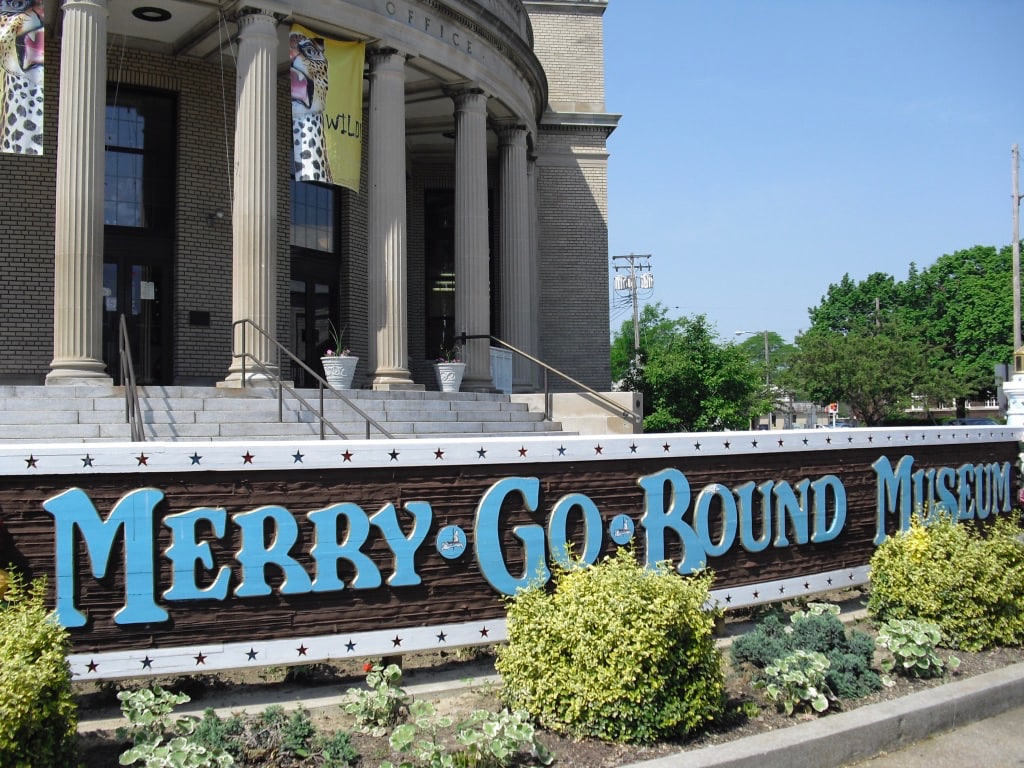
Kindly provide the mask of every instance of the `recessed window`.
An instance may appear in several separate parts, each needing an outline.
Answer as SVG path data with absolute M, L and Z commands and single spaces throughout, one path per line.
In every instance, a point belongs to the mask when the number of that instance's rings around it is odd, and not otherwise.
M 334 203 L 334 190 L 328 187 L 292 180 L 292 212 L 291 245 L 300 248 L 330 253 L 335 251 Z

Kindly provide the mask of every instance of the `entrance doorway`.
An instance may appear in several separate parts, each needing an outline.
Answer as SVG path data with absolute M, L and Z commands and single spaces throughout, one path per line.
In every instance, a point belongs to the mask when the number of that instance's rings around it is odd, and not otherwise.
M 172 379 L 171 373 L 169 305 L 171 293 L 166 269 L 158 262 L 128 258 L 104 262 L 103 317 L 104 358 L 115 383 L 123 384 L 118 340 L 120 316 L 125 317 L 136 382 L 141 385 L 168 384 Z
M 326 350 L 334 346 L 330 330 L 330 324 L 333 318 L 338 318 L 338 301 L 339 285 L 336 271 L 322 259 L 294 259 L 292 266 L 290 307 L 292 336 L 290 348 L 308 366 L 318 374 L 323 375 L 320 359 Z M 292 365 L 291 377 L 298 387 L 316 387 L 316 382 L 300 366 Z M 339 333 L 345 332 L 343 328 L 336 328 Z M 347 333 L 343 341 L 348 341 Z

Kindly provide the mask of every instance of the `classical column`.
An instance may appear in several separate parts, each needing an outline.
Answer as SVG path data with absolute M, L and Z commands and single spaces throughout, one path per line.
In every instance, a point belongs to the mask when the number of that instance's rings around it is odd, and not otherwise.
M 486 95 L 478 89 L 466 89 L 452 94 L 455 104 L 456 148 L 455 177 L 455 314 L 456 332 L 485 336 L 467 341 L 464 352 L 466 369 L 461 388 L 466 391 L 494 391 L 490 371 L 489 313 L 490 309 L 489 274 L 486 132 Z
M 54 354 L 46 384 L 112 384 L 102 359 L 104 124 L 106 89 L 107 0 L 64 0 L 61 43 L 60 89 L 55 208 Z
M 539 245 L 538 235 L 537 182 L 538 173 L 536 156 L 530 155 L 527 160 L 527 179 L 529 218 L 529 238 L 528 269 L 531 276 L 531 287 L 534 304 L 528 318 L 529 324 L 529 334 L 531 345 L 528 349 L 534 356 L 543 361 L 540 326 L 540 266 L 538 260 Z M 543 369 L 535 365 L 529 382 L 535 391 L 543 390 Z
M 424 388 L 412 383 L 408 366 L 407 279 L 405 129 L 405 57 L 391 48 L 369 52 L 368 210 L 368 265 L 370 332 L 370 374 L 373 390 Z
M 277 76 L 277 21 L 271 13 L 244 7 L 237 19 L 239 38 L 236 84 L 236 124 L 234 142 L 232 301 L 232 321 L 248 319 L 259 325 L 273 338 L 276 332 L 277 255 L 276 250 L 277 210 L 277 125 L 276 102 Z M 262 335 L 237 329 L 232 340 L 234 354 L 245 352 L 259 361 L 276 376 L 276 356 L 271 345 Z M 243 361 L 233 357 L 224 385 L 241 385 Z M 247 380 L 265 378 L 263 373 L 253 373 L 251 358 L 244 362 Z
M 530 262 L 530 214 L 527 167 L 527 131 L 522 125 L 504 125 L 498 129 L 499 148 L 500 218 L 499 248 L 501 271 L 501 327 L 504 340 L 523 351 L 536 356 L 532 343 L 531 322 L 536 310 L 536 299 L 532 291 L 534 276 Z M 513 355 L 513 391 L 522 392 L 533 390 L 529 379 L 533 366 L 526 358 Z

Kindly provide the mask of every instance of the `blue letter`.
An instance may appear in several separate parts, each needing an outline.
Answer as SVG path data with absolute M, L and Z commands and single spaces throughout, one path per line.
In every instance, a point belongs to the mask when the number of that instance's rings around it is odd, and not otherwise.
M 380 574 L 372 560 L 360 551 L 369 534 L 369 520 L 364 510 L 354 503 L 344 502 L 311 512 L 307 516 L 314 525 L 315 543 L 310 553 L 315 563 L 315 577 L 311 587 L 314 592 L 336 591 L 344 589 L 344 583 L 337 576 L 337 564 L 339 559 L 347 559 L 353 566 L 356 572 L 351 584 L 354 589 L 372 589 L 380 586 L 382 582 Z M 340 543 L 337 539 L 337 519 L 344 516 L 348 526 L 345 537 Z
M 897 503 L 900 514 L 899 530 L 909 530 L 911 516 L 912 474 L 913 457 L 908 454 L 900 458 L 895 473 L 887 457 L 882 456 L 870 465 L 875 470 L 877 481 L 876 524 L 875 546 L 879 545 L 886 540 L 885 523 L 885 514 L 897 511 Z
M 413 515 L 413 529 L 409 537 L 405 537 L 398 523 L 396 510 L 393 504 L 388 504 L 370 518 L 369 522 L 381 530 L 385 537 L 385 541 L 395 556 L 395 565 L 393 574 L 388 579 L 389 586 L 409 586 L 421 584 L 421 579 L 416 572 L 414 559 L 416 550 L 428 534 L 432 519 L 432 511 L 428 502 L 415 501 L 404 504 L 405 509 Z
M 222 508 L 199 508 L 168 516 L 162 521 L 172 532 L 172 543 L 165 553 L 171 561 L 173 578 L 171 588 L 165 591 L 163 597 L 168 600 L 194 600 L 208 598 L 223 600 L 227 594 L 230 571 L 229 567 L 221 567 L 213 584 L 204 589 L 198 588 L 195 578 L 195 564 L 198 560 L 208 570 L 213 568 L 213 559 L 209 542 L 196 542 L 195 529 L 198 520 L 205 520 L 211 523 L 215 536 L 219 539 L 223 537 L 226 523 L 226 510 Z
M 538 504 L 540 482 L 537 478 L 524 478 L 512 477 L 500 480 L 491 486 L 482 497 L 477 510 L 474 540 L 475 553 L 483 576 L 493 588 L 504 594 L 513 595 L 517 589 L 527 587 L 533 579 L 539 579 L 545 582 L 551 577 L 545 561 L 544 529 L 535 525 L 513 527 L 513 534 L 523 542 L 525 549 L 524 575 L 517 579 L 510 574 L 503 557 L 498 521 L 504 500 L 510 493 L 519 492 L 528 512 L 535 512 Z
M 737 510 L 733 494 L 723 485 L 715 483 L 705 486 L 699 493 L 696 502 L 694 521 L 697 535 L 701 542 L 707 556 L 717 557 L 726 553 L 734 543 L 737 526 Z M 712 543 L 710 529 L 710 510 L 712 501 L 716 496 L 721 499 L 721 513 L 722 517 L 721 536 L 717 544 Z
M 600 515 L 597 507 L 589 497 L 580 493 L 571 493 L 559 500 L 552 511 L 548 526 L 548 541 L 553 561 L 568 569 L 572 564 L 568 552 L 567 530 L 568 516 L 572 509 L 578 506 L 583 514 L 584 532 L 584 551 L 579 560 L 585 564 L 592 564 L 596 561 L 601 549 L 603 535 Z M 592 535 L 596 531 L 596 536 Z
M 762 514 L 761 533 L 760 538 L 754 538 L 753 533 L 754 528 L 753 515 L 753 491 L 755 484 L 751 481 L 740 486 L 735 490 L 739 500 L 739 523 L 741 546 L 747 551 L 753 553 L 763 551 L 770 544 L 773 525 L 772 518 L 771 492 L 775 481 L 769 480 L 757 486 L 761 500 L 760 505 Z
M 288 553 L 297 540 L 298 528 L 294 518 L 288 510 L 279 506 L 268 506 L 235 515 L 233 520 L 241 529 L 242 547 L 235 556 L 241 566 L 241 581 L 234 594 L 239 597 L 251 597 L 269 595 L 272 591 L 265 578 L 265 567 L 270 564 L 280 567 L 284 574 L 284 579 L 279 589 L 280 594 L 299 594 L 310 592 L 312 587 L 308 574 Z M 275 533 L 269 547 L 265 544 L 264 525 L 267 520 L 274 521 Z
M 162 491 L 148 488 L 138 489 L 123 496 L 114 506 L 106 520 L 102 520 L 86 493 L 79 488 L 72 488 L 45 501 L 42 506 L 53 515 L 56 525 L 56 613 L 58 620 L 66 627 L 79 627 L 86 623 L 86 616 L 76 609 L 74 575 L 76 568 L 74 529 L 76 525 L 82 534 L 92 566 L 92 573 L 96 579 L 105 577 L 114 540 L 122 524 L 125 529 L 124 559 L 125 573 L 125 605 L 113 615 L 116 624 L 159 622 L 168 619 L 168 613 L 155 603 L 153 510 L 163 497 Z
M 814 495 L 815 512 L 814 531 L 811 539 L 813 543 L 821 543 L 835 539 L 842 530 L 845 524 L 846 512 L 846 500 L 845 489 L 839 478 L 833 475 L 827 475 L 812 483 Z M 827 505 L 829 488 L 831 488 L 835 502 L 835 514 L 831 524 L 827 525 Z
M 808 517 L 807 490 L 809 486 L 809 480 L 805 479 L 796 484 L 801 496 L 799 502 L 790 484 L 784 481 L 776 485 L 774 494 L 777 529 L 774 547 L 786 547 L 790 545 L 786 535 L 787 517 L 792 521 L 796 545 L 808 543 Z
M 687 574 L 705 568 L 706 556 L 698 537 L 691 527 L 683 521 L 683 516 L 689 505 L 690 495 L 688 481 L 682 472 L 672 467 L 638 479 L 638 483 L 645 491 L 644 513 L 640 521 L 645 530 L 645 542 L 647 565 L 652 567 L 665 559 L 665 530 L 673 530 L 682 538 L 683 557 L 677 569 L 681 573 Z M 668 491 L 666 500 L 666 486 Z

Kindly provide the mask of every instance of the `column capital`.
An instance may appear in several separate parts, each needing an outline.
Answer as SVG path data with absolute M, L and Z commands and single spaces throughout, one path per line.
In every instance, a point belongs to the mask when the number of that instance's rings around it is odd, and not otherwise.
M 468 111 L 477 111 L 483 113 L 486 109 L 488 97 L 487 93 L 479 87 L 465 86 L 464 87 L 448 88 L 445 89 L 446 95 L 453 99 L 457 110 Z
M 239 34 L 245 27 L 254 27 L 259 24 L 269 24 L 273 30 L 290 15 L 252 4 L 247 4 L 238 8 L 233 15 L 233 19 L 239 27 Z
M 494 122 L 494 127 L 498 137 L 499 145 L 526 146 L 527 141 L 528 131 L 525 125 L 515 120 L 499 120 Z
M 403 71 L 404 69 L 407 56 L 396 48 L 388 47 L 381 47 L 366 51 L 366 59 L 372 73 L 382 71 L 390 71 L 394 72 Z

